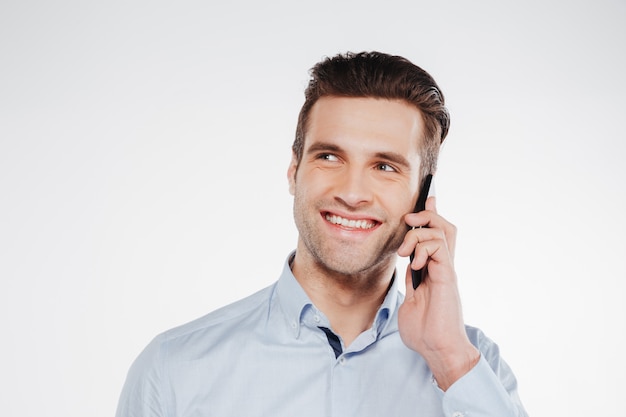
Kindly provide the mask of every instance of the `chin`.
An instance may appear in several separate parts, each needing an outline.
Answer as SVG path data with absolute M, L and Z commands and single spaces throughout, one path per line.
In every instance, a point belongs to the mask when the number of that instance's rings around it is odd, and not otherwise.
M 317 259 L 323 267 L 328 270 L 339 274 L 348 276 L 366 274 L 380 268 L 384 268 L 385 265 L 392 260 L 392 256 L 388 255 L 383 255 L 371 257 L 367 257 L 368 259 L 362 255 L 362 252 L 358 253 L 353 253 L 345 252 L 342 254 L 334 254 L 337 256 L 321 257 Z

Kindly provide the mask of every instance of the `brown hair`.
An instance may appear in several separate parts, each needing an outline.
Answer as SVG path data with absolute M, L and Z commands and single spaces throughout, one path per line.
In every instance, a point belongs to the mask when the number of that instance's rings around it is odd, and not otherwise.
M 421 113 L 425 124 L 425 136 L 422 141 L 421 155 L 422 159 L 420 178 L 424 178 L 426 174 L 435 172 L 440 146 L 448 133 L 450 118 L 444 102 L 444 96 L 433 78 L 424 70 L 402 57 L 376 52 L 353 53 L 349 52 L 325 59 L 314 66 L 310 72 L 311 77 L 305 92 L 305 100 L 299 115 L 295 138 L 292 148 L 299 164 L 302 158 L 305 137 L 310 111 L 319 98 L 326 96 L 353 97 L 367 97 L 403 100 L 417 107 Z

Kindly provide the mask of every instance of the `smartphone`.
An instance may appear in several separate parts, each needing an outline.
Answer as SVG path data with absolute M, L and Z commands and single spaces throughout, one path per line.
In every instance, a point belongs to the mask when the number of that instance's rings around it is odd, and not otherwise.
M 423 180 L 416 205 L 414 209 L 414 213 L 416 213 L 425 210 L 426 201 L 428 197 L 433 176 L 432 174 L 427 174 Z M 423 267 L 421 270 L 415 270 L 411 269 L 412 279 L 412 283 L 414 290 L 418 287 L 422 281 L 423 275 Z M 410 256 L 410 261 L 412 262 L 414 258 L 414 252 L 412 252 Z

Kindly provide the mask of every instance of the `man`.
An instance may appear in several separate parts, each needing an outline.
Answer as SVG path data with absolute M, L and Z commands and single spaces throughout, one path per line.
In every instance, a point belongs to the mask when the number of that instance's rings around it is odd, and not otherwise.
M 449 118 L 441 92 L 430 75 L 403 58 L 377 53 L 344 54 L 323 61 L 314 66 L 299 118 L 288 175 L 290 190 L 294 197 L 294 217 L 299 233 L 296 251 L 288 257 L 281 278 L 270 287 L 193 322 L 161 334 L 140 355 L 131 368 L 118 407 L 117 416 L 377 416 L 526 416 L 517 394 L 516 380 L 508 366 L 500 359 L 497 346 L 476 329 L 464 326 L 453 263 L 455 228 L 436 212 L 434 197 L 428 199 L 424 212 L 412 213 L 423 177 L 435 171 L 439 148 L 448 131 Z M 397 255 L 404 256 L 415 255 L 405 275 L 406 298 L 399 292 L 401 278 L 395 269 Z M 411 280 L 411 269 L 423 271 L 423 282 L 414 290 Z

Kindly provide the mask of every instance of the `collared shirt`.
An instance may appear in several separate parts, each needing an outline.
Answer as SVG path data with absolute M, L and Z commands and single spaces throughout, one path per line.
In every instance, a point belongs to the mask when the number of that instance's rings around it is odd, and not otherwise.
M 482 352 L 479 363 L 445 392 L 438 388 L 424 359 L 403 344 L 398 333 L 397 311 L 404 298 L 398 289 L 398 280 L 394 280 L 370 328 L 362 333 L 347 347 L 334 334 L 328 319 L 312 303 L 285 262 L 284 270 L 276 283 L 244 299 L 215 311 L 201 318 L 158 335 L 136 359 L 129 371 L 117 409 L 117 417 L 184 417 L 201 416 L 268 417 L 291 416 L 306 417 L 357 416 L 361 417 L 402 416 L 494 417 L 527 416 L 518 398 L 516 380 L 510 369 L 500 357 L 498 347 L 478 329 L 466 326 L 469 339 Z

